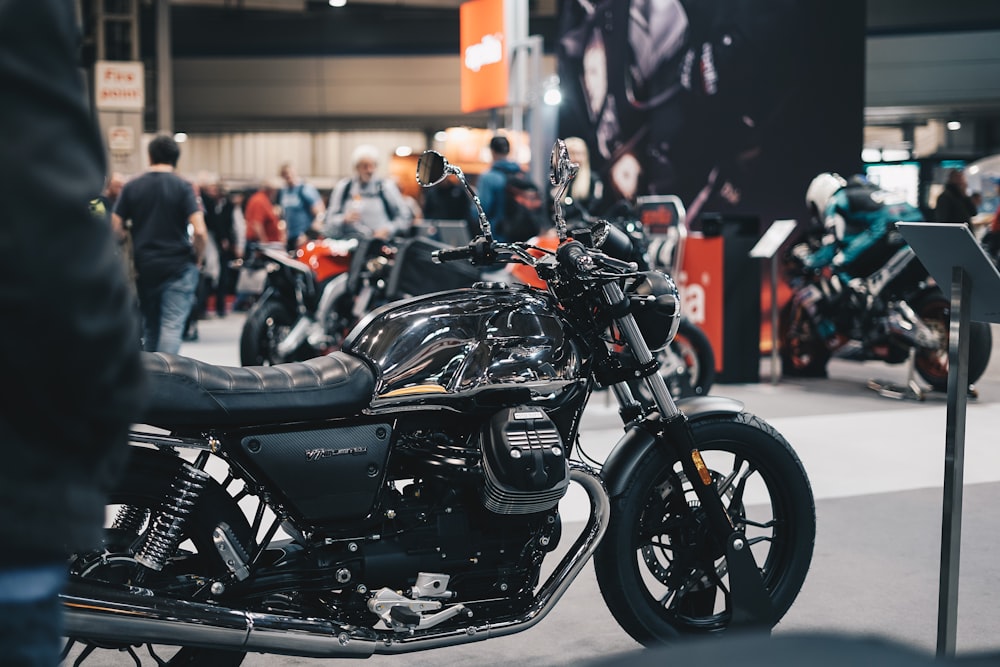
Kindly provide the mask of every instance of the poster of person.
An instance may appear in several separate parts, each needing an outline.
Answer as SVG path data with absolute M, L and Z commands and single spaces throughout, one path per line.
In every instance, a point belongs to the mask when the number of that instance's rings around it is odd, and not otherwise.
M 771 0 L 562 0 L 559 11 L 558 63 L 563 99 L 559 120 L 559 136 L 581 136 L 587 143 L 592 169 L 601 176 L 611 195 L 605 199 L 633 201 L 643 195 L 677 195 L 684 202 L 690 224 L 705 212 L 752 214 L 764 221 L 805 215 L 804 194 L 810 178 L 823 171 L 858 173 L 863 136 L 865 11 L 863 0 L 829 3 Z

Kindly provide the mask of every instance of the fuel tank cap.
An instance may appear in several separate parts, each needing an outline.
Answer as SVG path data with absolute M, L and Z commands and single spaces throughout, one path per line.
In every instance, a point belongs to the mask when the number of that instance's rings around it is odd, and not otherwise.
M 473 288 L 479 290 L 489 291 L 508 290 L 510 285 L 502 281 L 480 281 L 473 284 Z

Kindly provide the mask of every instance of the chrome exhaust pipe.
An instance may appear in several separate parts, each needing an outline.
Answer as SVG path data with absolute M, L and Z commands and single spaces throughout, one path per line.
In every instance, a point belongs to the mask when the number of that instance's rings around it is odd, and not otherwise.
M 610 499 L 603 481 L 597 472 L 588 466 L 574 463 L 571 467 L 571 480 L 580 484 L 587 493 L 591 503 L 591 514 L 581 534 L 565 556 L 536 594 L 533 602 L 526 611 L 512 619 L 490 624 L 472 625 L 431 636 L 417 636 L 398 635 L 377 645 L 376 652 L 380 654 L 395 654 L 450 646 L 514 634 L 531 628 L 543 619 L 551 610 L 590 559 L 605 534 L 610 518 Z
M 314 657 L 370 657 L 375 650 L 372 642 L 356 641 L 339 627 L 325 619 L 298 618 L 238 610 L 201 603 L 153 597 L 139 589 L 77 579 L 71 581 L 62 597 L 66 635 L 77 639 L 129 644 L 147 643 Z
M 531 628 L 549 613 L 591 557 L 606 532 L 610 515 L 610 500 L 602 479 L 597 472 L 586 466 L 575 464 L 571 468 L 571 479 L 583 486 L 591 502 L 591 515 L 579 537 L 538 592 L 527 610 L 513 618 L 494 623 L 486 622 L 449 629 L 434 628 L 406 634 L 353 626 L 349 629 L 325 619 L 293 617 L 239 610 L 203 603 L 154 597 L 147 590 L 90 580 L 72 579 L 63 598 L 65 634 L 76 639 L 133 644 L 147 643 L 235 650 L 307 657 L 367 658 L 376 653 L 392 654 L 452 646 L 516 633 Z

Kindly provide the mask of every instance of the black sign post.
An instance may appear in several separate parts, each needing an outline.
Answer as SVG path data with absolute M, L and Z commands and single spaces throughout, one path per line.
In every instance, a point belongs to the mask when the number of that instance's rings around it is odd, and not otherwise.
M 955 654 L 956 640 L 966 417 L 968 387 L 969 327 L 971 321 L 1000 322 L 1000 273 L 966 225 L 949 223 L 899 223 L 897 227 L 923 264 L 950 298 L 949 363 L 943 494 L 943 513 L 937 639 L 937 656 L 950 658 Z

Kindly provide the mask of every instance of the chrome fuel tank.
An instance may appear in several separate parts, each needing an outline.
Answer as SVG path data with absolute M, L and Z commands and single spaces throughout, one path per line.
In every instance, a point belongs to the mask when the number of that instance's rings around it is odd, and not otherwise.
M 361 321 L 345 342 L 343 349 L 367 359 L 381 371 L 375 398 L 414 396 L 425 398 L 430 394 L 462 394 L 500 385 L 525 385 L 547 394 L 581 381 L 580 346 L 568 335 L 547 294 L 527 289 L 499 287 L 486 283 L 472 288 L 439 293 L 391 303 L 374 311 Z

